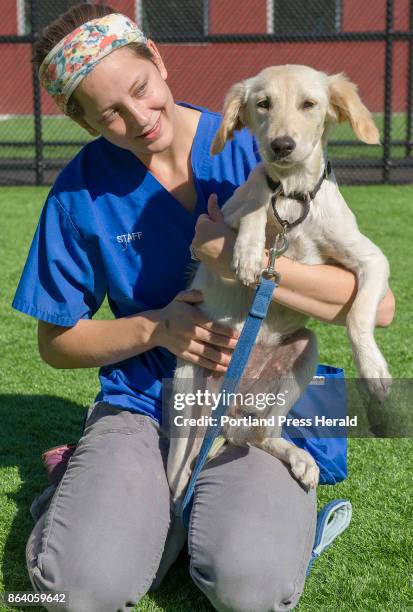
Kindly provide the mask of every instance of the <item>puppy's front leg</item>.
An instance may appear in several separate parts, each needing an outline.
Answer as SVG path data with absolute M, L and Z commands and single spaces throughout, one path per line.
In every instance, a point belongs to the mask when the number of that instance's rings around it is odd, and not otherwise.
M 376 343 L 374 336 L 375 323 L 378 306 L 388 287 L 389 264 L 386 258 L 376 246 L 377 251 L 374 257 L 362 258 L 357 274 L 359 288 L 356 297 L 348 314 L 346 322 L 348 335 L 352 346 L 353 355 L 360 374 L 363 378 L 371 394 L 382 402 L 390 392 L 391 378 L 386 361 Z
M 260 164 L 250 174 L 247 181 L 236 190 L 233 195 L 225 204 L 222 209 L 225 222 L 234 229 L 239 229 L 234 249 L 232 266 L 239 280 L 246 285 L 254 283 L 262 268 L 262 260 L 265 243 L 265 232 L 267 221 L 267 213 L 270 200 L 270 193 L 266 180 L 264 167 Z
M 267 219 L 267 207 L 262 207 L 254 211 L 243 216 L 240 222 L 239 231 L 234 248 L 232 265 L 237 277 L 244 285 L 248 286 L 254 283 L 262 270 L 263 266 L 262 262 L 265 243 L 265 230 Z
M 387 364 L 376 343 L 374 336 L 375 325 L 378 307 L 388 288 L 389 266 L 387 259 L 378 247 L 359 231 L 354 217 L 344 204 L 340 217 L 336 214 L 333 226 L 324 229 L 328 231 L 324 234 L 328 241 L 327 250 L 328 255 L 356 274 L 358 283 L 358 291 L 347 316 L 346 324 L 355 362 L 361 376 L 364 380 L 370 393 L 382 402 L 390 391 L 391 379 Z M 342 232 L 338 232 L 336 227 L 342 227 Z

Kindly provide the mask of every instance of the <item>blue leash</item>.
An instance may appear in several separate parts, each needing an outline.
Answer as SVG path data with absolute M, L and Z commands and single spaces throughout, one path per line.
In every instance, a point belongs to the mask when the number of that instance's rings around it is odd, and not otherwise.
M 272 296 L 273 292 L 277 285 L 272 281 L 263 278 L 256 291 L 252 306 L 239 338 L 223 381 L 221 389 L 222 394 L 218 405 L 214 413 L 215 424 L 209 426 L 205 435 L 189 484 L 182 502 L 181 511 L 183 524 L 187 530 L 193 501 L 193 496 L 196 480 L 203 467 L 214 440 L 221 428 L 220 422 L 228 407 L 225 406 L 225 394 L 234 392 L 245 368 L 263 320 L 266 315 Z
M 257 287 L 252 305 L 233 354 L 221 387 L 220 401 L 214 413 L 214 424 L 209 425 L 202 444 L 189 484 L 182 502 L 180 511 L 184 527 L 188 529 L 193 500 L 196 481 L 204 465 L 215 438 L 221 430 L 221 417 L 228 411 L 224 399 L 227 393 L 234 392 L 243 373 L 263 321 L 266 316 L 273 292 L 279 284 L 261 276 L 260 283 Z M 311 557 L 307 570 L 308 576 L 315 560 L 348 526 L 351 520 L 352 508 L 350 501 L 337 499 L 330 502 L 318 512 L 316 528 L 315 540 Z M 274 270 L 275 257 L 283 253 L 279 249 L 275 255 L 270 253 L 270 263 L 266 272 L 278 280 Z

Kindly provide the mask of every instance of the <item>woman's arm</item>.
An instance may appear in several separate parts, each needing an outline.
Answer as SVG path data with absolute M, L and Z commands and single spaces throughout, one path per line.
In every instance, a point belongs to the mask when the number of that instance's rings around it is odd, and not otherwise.
M 64 327 L 38 321 L 38 341 L 40 355 L 45 362 L 56 368 L 89 368 L 109 365 L 133 357 L 157 346 L 164 347 L 175 355 L 215 372 L 226 372 L 239 333 L 225 325 L 211 321 L 194 306 L 203 300 L 202 292 L 194 290 L 179 292 L 172 301 L 163 308 L 143 312 L 139 314 L 112 320 L 80 320 L 72 327 Z
M 324 322 L 345 326 L 346 317 L 357 292 L 357 281 L 354 273 L 344 268 L 333 265 L 311 265 L 291 260 L 286 257 L 281 257 L 276 262 L 276 268 L 281 275 L 281 282 L 274 294 L 274 301 Z M 232 254 L 237 234 L 224 223 L 223 216 L 214 199 L 211 195 L 208 204 L 209 215 L 200 215 L 197 222 L 195 235 L 192 244 L 201 261 L 221 275 L 228 278 L 235 278 L 231 268 Z M 376 321 L 377 326 L 385 327 L 390 325 L 394 315 L 395 307 L 394 297 L 390 288 L 379 306 Z M 263 269 L 268 263 L 268 250 L 263 255 Z
M 345 325 L 346 317 L 357 292 L 357 279 L 354 273 L 337 265 L 309 265 L 291 260 L 286 257 L 282 257 L 277 260 L 276 267 L 281 275 L 281 282 L 274 294 L 274 300 L 283 305 L 325 322 L 340 325 Z M 390 288 L 379 305 L 376 320 L 376 327 L 388 327 L 392 321 L 395 310 L 395 299 Z M 268 262 L 268 252 L 266 252 L 263 259 L 263 263 Z
M 88 368 L 99 367 L 118 362 L 153 348 L 156 328 L 156 320 L 153 311 L 148 311 L 139 315 L 111 320 L 94 320 L 82 319 L 75 325 L 69 328 L 38 321 L 38 345 L 41 358 L 54 368 Z

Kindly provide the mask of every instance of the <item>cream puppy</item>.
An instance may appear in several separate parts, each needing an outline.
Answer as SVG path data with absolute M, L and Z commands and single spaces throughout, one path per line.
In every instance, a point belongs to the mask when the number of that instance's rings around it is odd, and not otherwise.
M 371 394 L 382 399 L 388 394 L 391 380 L 387 365 L 374 339 L 374 331 L 377 309 L 388 288 L 389 265 L 381 250 L 359 231 L 355 217 L 344 201 L 332 174 L 322 181 L 326 166 L 326 148 L 329 125 L 348 120 L 356 136 L 367 144 L 379 144 L 379 134 L 369 112 L 358 96 L 356 86 L 342 74 L 331 76 L 302 65 L 286 65 L 266 68 L 256 76 L 234 85 L 226 98 L 222 123 L 212 145 L 212 154 L 218 153 L 238 129 L 248 127 L 257 140 L 263 162 L 252 171 L 246 183 L 240 186 L 222 208 L 225 222 L 238 232 L 233 255 L 233 265 L 238 281 L 222 278 L 200 264 L 190 287 L 203 290 L 204 302 L 198 307 L 212 319 L 241 330 L 251 304 L 255 283 L 261 272 L 264 247 L 272 248 L 276 236 L 288 238 L 287 257 L 307 264 L 337 263 L 353 271 L 358 279 L 358 291 L 347 317 L 347 330 L 356 365 Z M 311 381 L 317 362 L 315 335 L 304 329 L 307 316 L 272 302 L 259 334 L 245 374 L 243 391 L 254 390 L 284 394 L 288 399 L 282 408 L 269 406 L 257 416 L 268 418 L 271 414 L 287 414 Z M 318 481 L 318 468 L 309 454 L 280 438 L 281 428 L 224 425 L 223 434 L 231 443 L 260 447 L 289 464 L 295 477 L 306 487 L 315 487 Z M 184 492 L 206 428 L 193 427 L 185 429 L 172 428 L 167 473 L 174 499 L 178 500 Z M 174 393 L 194 392 L 198 389 L 219 388 L 221 381 L 213 378 L 202 368 L 179 359 L 174 379 Z M 209 412 L 206 406 L 185 407 L 182 417 L 198 417 Z M 234 408 L 232 414 L 240 415 L 252 412 Z M 297 194 L 304 195 L 304 201 L 296 198 Z M 287 225 L 301 218 L 296 226 Z

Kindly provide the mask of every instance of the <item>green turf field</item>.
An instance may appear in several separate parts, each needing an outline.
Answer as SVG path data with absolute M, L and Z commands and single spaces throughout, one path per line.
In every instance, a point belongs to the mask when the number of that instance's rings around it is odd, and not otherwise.
M 80 141 L 87 142 L 93 138 L 86 131 L 71 120 L 63 116 L 50 117 L 49 115 L 42 118 L 42 132 L 44 141 Z M 0 123 L 0 143 L 6 141 L 29 142 L 34 142 L 34 122 L 32 116 L 22 116 L 3 120 Z M 35 155 L 35 150 L 33 145 L 27 146 L 0 146 L 0 158 L 7 159 L 32 159 Z M 48 159 L 70 159 L 77 153 L 80 147 L 67 145 L 63 147 L 45 146 L 43 153 L 44 157 Z
M 34 146 L 1 146 L 1 142 L 12 141 L 23 142 L 34 141 L 34 122 L 32 116 L 21 116 L 0 121 L 0 159 L 34 159 Z M 88 133 L 66 117 L 61 116 L 55 117 L 46 116 L 42 118 L 43 132 L 43 140 L 48 141 L 87 141 L 91 139 Z M 383 153 L 382 146 L 330 146 L 330 159 L 349 158 L 356 159 L 381 157 Z M 75 155 L 80 147 L 67 145 L 63 147 L 45 146 L 43 153 L 45 159 L 69 159 Z M 406 129 L 406 117 L 402 115 L 394 115 L 392 121 L 392 139 L 401 140 L 405 139 Z M 337 126 L 332 132 L 330 140 L 356 140 L 354 135 L 349 125 L 345 123 Z M 403 158 L 405 154 L 405 147 L 393 146 L 391 152 L 391 158 Z M 382 115 L 376 115 L 375 120 L 380 130 L 381 138 L 383 138 L 383 119 Z
M 27 253 L 47 188 L 4 188 L 0 189 L 0 208 L 3 221 L 0 243 L 2 268 L 0 327 L 2 353 L 0 414 L 0 591 L 32 590 L 25 566 L 25 545 L 33 524 L 29 511 L 30 502 L 48 485 L 40 456 L 45 449 L 61 443 L 78 441 L 85 410 L 98 390 L 97 371 L 83 370 L 54 370 L 41 361 L 37 352 L 36 321 L 12 310 L 10 305 Z M 318 489 L 320 506 L 336 496 L 351 499 L 354 511 L 352 525 L 315 564 L 297 611 L 302 612 L 407 612 L 412 609 L 411 588 L 411 543 L 413 447 L 410 439 L 369 439 L 349 440 L 349 479 L 336 487 L 324 486 Z M 413 329 L 411 299 L 411 272 L 413 265 L 411 230 L 413 223 L 413 187 L 343 187 L 342 192 L 358 218 L 361 229 L 382 248 L 390 260 L 392 273 L 391 284 L 397 300 L 397 314 L 390 328 L 376 330 L 376 336 L 395 378 L 413 377 Z M 213 609 L 193 584 L 187 572 L 186 559 L 183 555 L 158 592 L 144 598 L 136 609 L 140 612 L 205 612 Z M 345 328 L 313 322 L 310 326 L 318 332 L 320 361 L 345 367 L 348 377 L 355 374 Z M 104 318 L 110 316 L 106 303 L 97 316 Z M 13 609 L 0 605 L 1 612 Z

